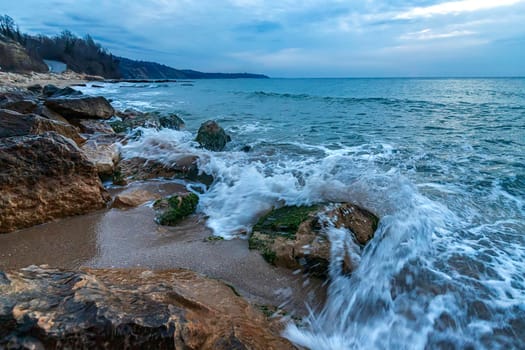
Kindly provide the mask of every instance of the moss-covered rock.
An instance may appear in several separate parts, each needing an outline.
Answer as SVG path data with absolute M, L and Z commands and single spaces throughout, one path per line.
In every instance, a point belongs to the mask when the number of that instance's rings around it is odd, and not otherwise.
M 328 270 L 330 258 L 330 243 L 323 230 L 319 217 L 320 213 L 329 217 L 336 227 L 344 227 L 349 229 L 354 238 L 359 244 L 364 245 L 372 238 L 378 223 L 378 218 L 369 211 L 349 203 L 344 203 L 329 207 L 321 205 L 307 206 L 291 206 L 275 209 L 260 219 L 258 223 L 254 226 L 253 231 L 249 239 L 249 248 L 258 250 L 266 261 L 277 266 L 293 269 L 300 268 L 307 272 L 320 276 L 326 276 Z M 353 263 L 347 255 L 343 260 L 343 269 L 347 272 L 351 272 Z
M 222 151 L 225 147 L 227 143 L 231 141 L 231 137 L 227 135 L 223 128 L 219 126 L 217 122 L 210 120 L 201 124 L 196 139 L 200 146 L 206 149 L 213 151 Z
M 162 225 L 173 226 L 177 224 L 184 219 L 195 212 L 200 198 L 195 193 L 187 193 L 173 196 L 166 199 L 157 200 L 154 205 L 154 208 L 158 209 L 160 212 L 156 219 L 158 223 Z
M 130 109 L 123 112 L 117 112 L 117 116 L 121 119 L 115 119 L 108 122 L 108 123 L 116 133 L 123 133 L 139 127 L 159 129 L 166 128 L 177 130 L 184 128 L 184 122 L 180 117 L 175 114 L 162 114 L 159 112 L 142 112 Z

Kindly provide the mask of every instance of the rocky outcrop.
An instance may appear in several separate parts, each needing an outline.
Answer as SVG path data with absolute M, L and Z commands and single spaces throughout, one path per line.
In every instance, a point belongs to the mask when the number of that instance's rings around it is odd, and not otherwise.
M 318 219 L 321 215 L 325 217 L 337 228 L 345 228 L 351 230 L 347 233 L 352 235 L 351 240 L 355 241 L 363 247 L 373 236 L 378 224 L 378 218 L 369 211 L 349 203 L 345 203 L 330 207 L 320 205 L 299 207 L 293 206 L 276 209 L 261 219 L 254 227 L 249 242 L 250 249 L 257 249 L 267 261 L 278 266 L 294 269 L 302 269 L 315 275 L 326 276 L 330 262 L 330 242 L 323 227 L 328 224 Z M 350 256 L 345 256 L 342 262 L 344 271 L 348 273 L 352 271 L 355 264 Z
M 105 207 L 106 202 L 109 198 L 102 186 L 95 167 L 84 155 L 74 142 L 54 132 L 50 132 L 39 135 L 11 137 L 0 139 L 0 200 L 0 233 L 4 233 L 46 222 L 58 218 L 74 215 L 82 214 Z
M 13 111 L 0 109 L 0 138 L 29 135 L 31 134 L 36 135 L 51 131 L 55 132 L 71 139 L 79 145 L 83 144 L 86 140 L 79 134 L 76 128 L 69 124 L 47 119 L 33 114 L 25 115 Z
M 103 97 L 83 97 L 79 98 L 52 98 L 45 101 L 45 105 L 52 110 L 58 113 L 68 120 L 75 119 L 108 119 L 116 113 L 108 100 Z
M 225 147 L 227 143 L 231 141 L 231 137 L 225 133 L 224 129 L 221 127 L 214 121 L 209 120 L 205 122 L 200 126 L 196 140 L 200 145 L 200 146 L 209 150 L 216 151 L 222 151 Z
M 26 94 L 18 93 L 4 93 L 0 95 L 0 108 L 15 111 L 23 114 L 34 113 L 38 106 L 33 97 Z
M 23 73 L 32 71 L 37 72 L 41 72 L 43 73 L 48 71 L 48 67 L 43 61 L 35 59 L 29 56 L 24 48 L 19 44 L 0 35 L 0 66 L 3 71 L 7 71 Z
M 109 349 L 127 348 L 132 349 L 280 349 L 294 349 L 289 342 L 279 337 L 263 314 L 255 309 L 235 293 L 233 289 L 219 281 L 205 278 L 193 272 L 185 270 L 157 271 L 108 269 L 96 270 L 86 269 L 79 272 L 63 271 L 46 268 L 31 267 L 15 272 L 0 273 L 0 348 L 65 349 L 81 348 L 86 349 L 104 348 Z

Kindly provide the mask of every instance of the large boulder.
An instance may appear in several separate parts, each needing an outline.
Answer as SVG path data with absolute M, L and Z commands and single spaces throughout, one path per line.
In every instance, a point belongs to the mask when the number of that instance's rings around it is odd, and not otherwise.
M 85 269 L 79 272 L 65 271 L 33 266 L 16 272 L 0 273 L 0 348 L 13 349 L 25 348 L 34 349 L 93 349 L 97 348 L 116 349 L 254 349 L 295 349 L 288 341 L 280 337 L 266 317 L 234 292 L 231 287 L 217 280 L 209 279 L 187 270 L 156 271 L 111 269 Z
M 72 125 L 48 119 L 32 114 L 25 115 L 13 111 L 0 109 L 0 138 L 29 135 L 32 134 L 36 135 L 51 131 L 54 131 L 73 140 L 79 145 L 83 144 L 86 140 L 79 134 L 76 128 Z
M 0 234 L 39 224 L 55 219 L 68 216 L 82 214 L 105 207 L 106 203 L 109 198 L 100 181 L 94 164 L 89 161 L 73 141 L 54 132 L 50 132 L 39 135 L 11 137 L 0 139 L 0 200 Z
M 210 120 L 205 122 L 200 126 L 196 139 L 200 146 L 209 150 L 216 151 L 221 151 L 226 147 L 227 142 L 231 141 L 231 137 L 225 133 L 224 129 L 215 121 Z
M 68 120 L 73 119 L 109 119 L 114 115 L 115 111 L 107 99 L 100 97 L 61 98 L 52 98 L 45 101 L 45 105 L 52 110 L 58 113 Z
M 257 249 L 268 262 L 278 266 L 294 269 L 302 269 L 307 272 L 323 277 L 327 275 L 330 262 L 330 242 L 324 230 L 329 220 L 335 228 L 344 228 L 348 229 L 349 238 L 363 247 L 373 236 L 378 224 L 378 218 L 370 212 L 353 204 L 344 203 L 333 206 L 316 205 L 312 206 L 292 206 L 275 209 L 261 219 L 254 227 L 249 240 L 249 249 Z M 355 264 L 350 256 L 346 255 L 342 262 L 344 271 L 350 274 Z M 318 218 L 322 217 L 327 218 L 324 222 Z

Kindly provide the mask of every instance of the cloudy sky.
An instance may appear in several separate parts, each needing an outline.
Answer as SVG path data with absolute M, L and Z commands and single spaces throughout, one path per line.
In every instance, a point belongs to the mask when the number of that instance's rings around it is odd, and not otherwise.
M 464 0 L 454 1 L 432 0 L 305 0 L 301 1 L 281 0 L 269 1 L 255 0 L 49 0 L 0 0 L 0 10 L 13 17 L 24 32 L 54 35 L 67 28 L 80 37 L 88 33 L 114 54 L 136 59 L 155 61 L 178 68 L 190 68 L 205 71 L 264 73 L 274 77 L 364 77 L 401 76 L 525 76 L 525 0 Z

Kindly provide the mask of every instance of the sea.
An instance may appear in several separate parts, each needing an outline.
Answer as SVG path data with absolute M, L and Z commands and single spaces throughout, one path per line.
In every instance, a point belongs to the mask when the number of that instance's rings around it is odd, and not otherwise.
M 359 264 L 351 276 L 345 275 L 335 265 L 331 266 L 326 304 L 297 324 L 290 321 L 282 334 L 298 346 L 314 349 L 525 349 L 525 78 L 430 79 L 270 79 L 200 80 L 171 83 L 94 83 L 80 89 L 85 93 L 108 97 L 116 108 L 175 113 L 185 121 L 185 130 L 145 129 L 121 148 L 123 157 L 140 156 L 172 164 L 180 153 L 198 154 L 200 170 L 214 177 L 213 185 L 203 191 L 198 210 L 207 217 L 207 224 L 215 234 L 226 239 L 245 238 L 258 218 L 273 207 L 322 203 L 353 202 L 380 216 L 379 227 L 370 243 L 358 250 Z M 200 123 L 215 119 L 233 139 L 223 152 L 201 150 L 194 140 Z M 347 233 L 329 227 L 333 262 L 349 247 L 344 238 Z

